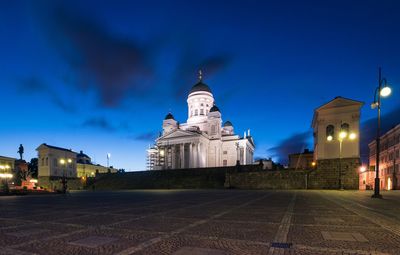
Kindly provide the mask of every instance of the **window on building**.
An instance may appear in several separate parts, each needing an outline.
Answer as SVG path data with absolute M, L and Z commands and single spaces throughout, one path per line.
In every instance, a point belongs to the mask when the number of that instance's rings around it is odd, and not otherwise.
M 223 160 L 223 166 L 227 166 L 227 160 Z
M 56 158 L 54 158 L 53 161 L 53 165 L 56 166 L 58 165 L 58 162 Z
M 41 165 L 44 166 L 44 158 L 42 158 L 41 161 Z
M 200 115 L 204 115 L 204 109 L 200 109 Z
M 330 140 L 334 138 L 334 126 L 332 125 L 328 125 L 326 128 L 326 137 L 329 141 Z
M 195 109 L 195 116 L 198 116 L 198 109 Z
M 202 104 L 201 102 L 201 106 L 204 106 L 203 102 Z
M 341 131 L 343 131 L 347 133 L 349 133 L 350 127 L 349 129 L 349 124 L 348 123 L 345 123 L 341 124 Z
M 226 155 L 227 153 L 227 151 L 223 151 L 223 154 Z
M 192 118 L 193 114 L 193 110 L 192 109 L 190 115 Z
M 46 166 L 48 166 L 48 157 L 46 157 Z

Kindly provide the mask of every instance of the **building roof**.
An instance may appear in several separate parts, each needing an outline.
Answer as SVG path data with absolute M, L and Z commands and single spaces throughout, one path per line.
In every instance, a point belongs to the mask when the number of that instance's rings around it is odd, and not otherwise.
M 174 116 L 170 113 L 169 113 L 165 116 L 165 120 L 172 119 L 174 119 Z
M 194 92 L 198 92 L 203 91 L 207 92 L 212 93 L 211 90 L 208 85 L 207 85 L 200 80 L 200 81 L 193 86 L 189 93 L 190 94 Z
M 361 108 L 364 104 L 364 102 L 343 97 L 339 96 L 336 97 L 330 101 L 320 106 L 314 110 L 314 113 L 311 126 L 314 127 L 316 123 L 316 121 L 318 117 L 319 112 L 326 109 L 333 108 L 344 107 L 357 105 L 358 106 Z
M 220 112 L 219 108 L 215 105 L 212 107 L 211 106 L 210 112 Z
M 84 154 L 82 150 L 81 150 L 79 154 L 77 154 L 77 157 L 81 158 L 85 158 L 84 157 L 91 159 L 90 158 L 87 154 Z
M 41 144 L 38 148 L 41 146 L 43 146 L 53 149 L 65 151 L 70 152 L 77 154 L 76 152 L 72 151 L 72 149 L 68 149 L 60 147 L 53 146 L 51 145 L 47 145 L 46 143 L 42 143 L 44 144 Z
M 6 160 L 14 160 L 14 161 L 18 159 L 10 157 L 5 156 L 1 156 L 0 154 L 0 158 Z
M 232 126 L 233 127 L 232 123 L 230 121 L 226 121 L 223 125 L 223 127 L 227 127 Z

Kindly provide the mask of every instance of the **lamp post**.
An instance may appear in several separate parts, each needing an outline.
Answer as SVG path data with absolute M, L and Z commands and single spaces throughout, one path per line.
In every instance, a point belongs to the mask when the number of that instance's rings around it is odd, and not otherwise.
M 63 167 L 62 185 L 63 191 L 62 189 L 63 194 L 66 194 L 67 190 L 67 185 L 66 172 L 65 174 L 67 165 L 68 163 L 68 165 L 72 163 L 72 160 L 70 159 L 64 160 L 66 159 L 60 159 L 60 163 Z
M 343 141 L 346 139 L 353 140 L 358 136 L 354 133 L 347 134 L 349 133 L 347 131 L 342 129 L 339 134 L 338 138 L 339 144 L 339 188 L 340 190 L 344 190 L 344 185 L 342 175 L 343 177 L 342 168 L 342 157 Z M 329 135 L 327 138 L 328 142 L 330 142 L 333 140 L 333 136 Z
M 390 87 L 387 86 L 387 82 L 385 78 L 382 78 L 381 72 L 381 68 L 379 66 L 378 81 L 378 86 L 375 90 L 374 97 L 374 101 L 371 105 L 372 110 L 373 109 L 377 108 L 377 123 L 376 146 L 376 160 L 375 169 L 376 175 L 375 180 L 374 193 L 371 198 L 382 198 L 382 195 L 380 193 L 380 180 L 379 176 L 380 146 L 380 139 L 381 117 L 381 97 L 386 97 L 390 95 L 391 91 Z

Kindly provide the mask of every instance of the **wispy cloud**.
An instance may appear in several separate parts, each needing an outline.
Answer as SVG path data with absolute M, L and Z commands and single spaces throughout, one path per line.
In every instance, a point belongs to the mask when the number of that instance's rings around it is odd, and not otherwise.
M 303 132 L 295 133 L 279 142 L 276 146 L 271 148 L 267 150 L 267 152 L 272 154 L 273 157 L 277 157 L 281 163 L 287 164 L 288 160 L 288 155 L 294 153 L 302 152 L 305 148 L 309 148 L 310 144 L 310 140 L 312 136 L 312 132 L 310 131 L 307 131 Z
M 82 123 L 82 127 L 94 128 L 99 129 L 110 132 L 116 131 L 116 127 L 112 126 L 110 122 L 105 119 L 100 117 L 95 117 L 97 118 L 90 118 L 86 120 Z
M 76 110 L 72 104 L 65 101 L 55 89 L 51 87 L 44 81 L 36 77 L 28 77 L 30 78 L 21 79 L 17 81 L 17 88 L 18 92 L 27 95 L 38 94 L 42 94 L 42 96 L 51 101 L 57 107 L 65 112 L 70 113 L 74 113 Z
M 113 107 L 118 106 L 128 93 L 133 91 L 139 93 L 149 89 L 147 79 L 151 78 L 153 74 L 153 70 L 149 62 L 149 51 L 141 42 L 119 37 L 111 33 L 102 26 L 72 11 L 68 10 L 59 4 L 52 11 L 53 15 L 47 15 L 43 26 L 48 33 L 50 40 L 65 60 L 77 73 L 81 77 L 76 85 L 83 90 L 90 88 L 94 88 L 99 94 L 101 105 L 105 107 Z
M 139 141 L 143 141 L 154 142 L 157 137 L 157 132 L 147 132 L 137 135 L 132 135 L 128 137 L 130 139 Z

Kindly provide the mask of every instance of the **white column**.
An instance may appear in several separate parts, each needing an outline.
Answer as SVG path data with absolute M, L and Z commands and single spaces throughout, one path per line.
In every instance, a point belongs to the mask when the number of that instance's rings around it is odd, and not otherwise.
M 172 145 L 171 148 L 171 168 L 174 169 L 176 168 L 175 163 L 175 145 Z
M 185 159 L 184 154 L 184 144 L 180 144 L 180 168 L 184 168 Z
M 198 169 L 200 167 L 202 167 L 201 152 L 200 143 L 198 143 L 196 147 L 197 147 L 197 165 Z
M 247 148 L 246 143 L 243 148 L 243 163 L 245 166 L 248 162 L 247 161 L 246 154 L 247 156 Z
M 192 153 L 193 155 L 192 143 L 189 143 L 189 168 L 192 168 L 193 166 L 193 157 Z

